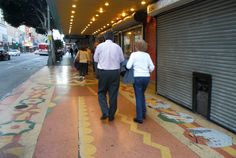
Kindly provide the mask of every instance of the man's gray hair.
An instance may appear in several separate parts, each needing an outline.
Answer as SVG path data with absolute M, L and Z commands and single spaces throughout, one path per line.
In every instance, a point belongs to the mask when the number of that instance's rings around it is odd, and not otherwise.
M 107 41 L 107 39 L 112 40 L 114 39 L 114 35 L 112 31 L 109 31 L 104 34 L 104 37 Z

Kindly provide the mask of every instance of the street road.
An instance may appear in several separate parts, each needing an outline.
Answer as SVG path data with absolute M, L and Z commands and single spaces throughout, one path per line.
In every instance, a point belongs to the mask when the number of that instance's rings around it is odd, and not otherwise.
M 12 90 L 29 78 L 29 77 L 43 67 L 46 66 L 47 62 L 48 56 L 42 56 L 36 55 L 32 53 L 28 53 L 24 54 L 23 53 L 19 56 L 11 56 L 11 60 L 7 61 L 0 61 L 0 100 L 1 100 L 11 94 Z

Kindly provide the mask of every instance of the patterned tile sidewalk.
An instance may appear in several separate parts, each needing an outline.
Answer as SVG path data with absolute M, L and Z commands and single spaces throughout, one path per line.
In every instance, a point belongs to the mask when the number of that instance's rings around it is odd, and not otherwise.
M 142 125 L 138 125 L 131 120 L 135 114 L 135 99 L 132 86 L 121 84 L 118 107 L 118 111 L 114 122 L 100 121 L 99 117 L 101 115 L 97 100 L 97 81 L 91 73 L 84 81 L 78 80 L 78 73 L 69 66 L 51 67 L 46 67 L 34 75 L 26 82 L 13 92 L 11 96 L 0 102 L 0 158 L 29 158 L 33 157 L 38 158 L 54 158 L 77 157 L 76 147 L 79 145 L 79 153 L 82 158 L 94 157 L 99 158 L 114 157 L 126 157 L 130 158 L 135 157 L 160 157 L 167 158 L 174 157 L 178 158 L 187 157 L 201 157 L 206 158 L 221 157 L 232 158 L 236 157 L 236 136 L 230 132 L 179 106 L 162 97 L 155 95 L 151 83 L 146 96 L 148 108 L 148 117 Z
M 35 146 L 36 145 L 38 136 L 42 127 L 43 123 L 54 88 L 53 86 L 33 83 L 24 91 L 16 101 L 11 104 L 7 105 L 0 105 L 0 116 L 1 120 L 0 127 L 0 157 L 20 157 L 31 158 L 33 154 Z

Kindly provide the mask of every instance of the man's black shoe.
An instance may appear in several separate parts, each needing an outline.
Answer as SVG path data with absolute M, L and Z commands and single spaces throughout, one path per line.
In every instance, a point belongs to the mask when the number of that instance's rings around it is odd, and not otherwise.
M 102 115 L 100 119 L 103 120 L 107 119 L 109 117 L 106 115 Z
M 133 120 L 134 122 L 142 124 L 144 122 L 141 120 L 137 120 L 137 118 L 134 118 Z
M 114 120 L 114 117 L 109 117 L 109 120 L 110 122 Z

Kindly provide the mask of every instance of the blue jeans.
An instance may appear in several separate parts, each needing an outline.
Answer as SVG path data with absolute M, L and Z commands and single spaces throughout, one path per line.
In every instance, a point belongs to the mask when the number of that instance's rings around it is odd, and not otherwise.
M 146 89 L 150 80 L 150 77 L 135 77 L 134 79 L 134 83 L 133 85 L 135 93 L 136 101 L 136 119 L 140 121 L 142 121 L 146 114 L 146 110 L 145 93 Z

